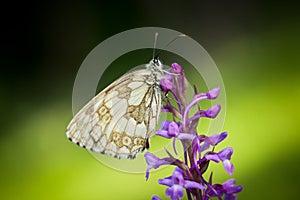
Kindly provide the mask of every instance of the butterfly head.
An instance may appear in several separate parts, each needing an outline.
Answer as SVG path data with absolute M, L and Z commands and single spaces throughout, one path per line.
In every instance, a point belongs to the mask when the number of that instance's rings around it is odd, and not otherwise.
M 162 72 L 163 66 L 163 65 L 157 56 L 153 58 L 148 65 L 148 68 L 152 70 L 153 71 L 155 71 Z
M 152 64 L 158 67 L 162 66 L 162 64 L 158 57 L 159 56 L 155 56 L 152 61 Z

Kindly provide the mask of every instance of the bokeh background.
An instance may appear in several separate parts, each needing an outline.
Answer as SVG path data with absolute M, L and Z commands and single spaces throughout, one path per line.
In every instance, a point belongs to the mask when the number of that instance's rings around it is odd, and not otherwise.
M 143 174 L 128 174 L 113 170 L 99 163 L 84 150 L 69 142 L 65 136 L 65 129 L 72 116 L 71 96 L 74 78 L 83 60 L 94 47 L 107 38 L 122 31 L 138 27 L 153 26 L 169 28 L 185 33 L 199 42 L 209 53 L 216 63 L 223 77 L 227 98 L 227 112 L 224 130 L 229 131 L 229 138 L 219 148 L 232 145 L 235 151 L 232 160 L 236 169 L 233 176 L 245 188 L 239 195 L 240 199 L 297 199 L 299 195 L 299 168 L 300 110 L 299 106 L 300 98 L 300 47 L 299 6 L 288 2 L 262 1 L 142 1 L 114 1 L 116 2 L 80 1 L 67 2 L 57 1 L 44 1 L 39 3 L 17 2 L 1 6 L 1 31 L 0 118 L 0 199 L 149 199 L 154 194 L 164 196 L 165 187 L 157 184 L 157 179 L 166 176 L 173 170 L 169 167 L 151 174 L 150 180 L 146 182 Z M 221 182 L 230 178 L 223 169 L 215 166 L 215 180 Z M 118 76 L 116 70 L 112 70 L 109 82 Z

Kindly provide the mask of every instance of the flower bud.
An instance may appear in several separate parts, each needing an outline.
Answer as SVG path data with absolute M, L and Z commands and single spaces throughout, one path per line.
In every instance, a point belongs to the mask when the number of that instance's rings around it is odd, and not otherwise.
M 220 87 L 216 87 L 218 88 L 215 88 L 211 90 L 208 92 L 207 91 L 207 95 L 206 93 L 208 99 L 216 99 L 218 96 L 220 92 Z
M 220 111 L 221 107 L 218 103 L 217 105 L 214 106 L 209 109 L 205 112 L 206 117 L 211 118 L 215 118 L 217 116 Z
M 182 67 L 177 63 L 173 63 L 172 66 L 171 64 L 173 72 L 178 73 L 182 73 L 183 71 Z

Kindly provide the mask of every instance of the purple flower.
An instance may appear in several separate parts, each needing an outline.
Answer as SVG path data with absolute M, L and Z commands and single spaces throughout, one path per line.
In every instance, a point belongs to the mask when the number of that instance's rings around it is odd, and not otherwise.
M 237 197 L 235 193 L 238 193 L 242 191 L 242 187 L 241 185 L 235 186 L 234 183 L 235 185 L 235 180 L 233 179 L 231 179 L 222 184 L 222 188 L 225 194 L 225 200 L 235 200 Z
M 204 139 L 204 143 L 205 144 L 201 145 L 200 150 L 201 152 L 207 149 L 211 146 L 215 146 L 226 138 L 228 134 L 227 132 L 224 132 L 220 134 L 215 134 L 208 137 L 205 137 Z
M 201 110 L 197 112 L 194 116 L 188 119 L 188 121 L 192 121 L 199 120 L 199 118 L 204 117 L 211 118 L 215 118 L 218 114 L 220 111 L 221 107 L 218 103 L 217 105 L 213 106 L 207 110 L 205 111 Z M 184 114 L 184 118 L 186 118 L 188 113 L 186 111 Z
M 206 93 L 200 93 L 195 95 L 193 99 L 195 100 L 196 99 L 201 100 L 208 99 L 213 100 L 211 99 L 216 99 L 218 96 L 220 92 L 220 88 L 218 87 L 215 88 L 211 90 Z
M 233 179 L 231 179 L 222 184 L 215 184 L 211 186 L 210 187 L 210 188 L 205 191 L 205 199 L 208 199 L 208 197 L 219 197 L 221 200 L 221 198 L 224 194 L 224 200 L 233 200 L 237 199 L 237 197 L 236 193 L 238 193 L 242 191 L 242 187 L 241 185 L 235 186 L 235 180 Z
M 168 130 L 169 125 L 171 122 L 167 120 L 163 120 L 161 123 L 161 128 L 160 126 L 161 130 Z
M 215 146 L 226 138 L 228 134 L 227 132 L 223 132 L 220 134 L 215 134 L 209 137 L 205 138 L 204 142 L 205 142 L 213 146 Z
M 170 139 L 168 138 L 177 138 L 181 140 L 192 140 L 195 136 L 195 135 L 188 133 L 182 133 L 180 132 L 180 128 L 181 124 L 179 123 L 174 122 L 170 122 L 166 120 L 162 122 L 161 129 L 156 132 L 157 135 Z
M 223 161 L 227 159 L 230 160 L 233 153 L 233 151 L 232 147 L 228 147 L 224 149 L 218 153 L 219 158 Z
M 161 112 L 171 112 L 171 110 L 169 106 L 163 106 L 161 110 Z
M 146 180 L 148 180 L 149 176 L 149 172 L 151 168 L 156 169 L 162 165 L 170 164 L 174 162 L 174 159 L 169 157 L 161 159 L 157 157 L 153 154 L 149 152 L 146 152 L 144 155 L 145 158 L 148 165 L 148 166 L 146 170 Z
M 187 106 L 183 114 L 183 119 L 184 123 L 186 121 L 188 117 L 188 113 L 192 107 L 196 105 L 200 101 L 207 99 L 214 99 L 218 96 L 219 92 L 219 88 L 215 88 L 207 93 L 201 93 L 194 95 L 194 96 L 192 100 Z M 221 105 L 217 104 L 218 105 L 213 106 L 207 110 L 206 111 L 200 110 L 192 117 L 188 120 L 191 121 L 197 120 L 201 117 L 214 118 L 218 115 L 219 111 L 220 113 Z
M 230 161 L 226 159 L 227 160 L 223 160 L 223 165 L 226 172 L 230 175 L 232 175 L 232 174 L 234 170 L 234 166 Z
M 203 190 L 205 187 L 196 182 L 184 179 L 183 172 L 181 169 L 177 168 L 176 167 L 172 175 L 173 176 L 168 177 L 164 179 L 161 179 L 157 182 L 160 184 L 168 186 L 169 188 L 166 189 L 166 196 L 169 196 L 172 200 L 176 200 L 183 197 L 184 191 L 184 189 L 198 189 Z
M 211 152 L 207 153 L 205 156 L 205 157 L 207 160 L 211 160 L 218 163 L 218 162 L 222 161 L 223 164 L 226 172 L 231 175 L 233 174 L 234 168 L 233 164 L 228 160 L 230 160 L 233 153 L 233 149 L 230 147 L 228 147 L 217 153 Z
M 172 81 L 167 78 L 163 78 L 160 80 L 160 84 L 163 91 L 166 92 L 171 91 L 173 87 L 173 85 Z
M 176 122 L 171 122 L 168 127 L 168 135 L 171 137 L 177 137 L 179 134 L 179 127 Z
M 215 88 L 206 93 L 208 99 L 216 99 L 218 96 L 220 92 L 220 88 L 218 87 L 216 88 Z
M 209 190 L 205 191 L 206 196 L 212 197 L 216 196 L 220 197 L 224 195 L 224 200 L 233 200 L 237 199 L 237 197 L 236 193 L 238 193 L 242 191 L 242 187 L 241 185 L 235 186 L 235 180 L 233 179 L 231 179 L 222 184 L 214 184 Z
M 161 198 L 155 195 L 153 195 L 151 199 L 152 200 L 163 200 Z
M 208 137 L 204 134 L 199 135 L 197 128 L 201 117 L 214 118 L 218 115 L 221 109 L 221 105 L 217 104 L 206 110 L 201 109 L 200 101 L 205 100 L 212 100 L 218 98 L 220 91 L 220 87 L 217 87 L 205 93 L 198 93 L 196 87 L 193 88 L 195 93 L 192 99 L 187 99 L 186 89 L 188 84 L 185 74 L 181 66 L 176 63 L 172 63 L 172 71 L 165 70 L 166 76 L 161 79 L 160 83 L 162 91 L 171 94 L 171 98 L 166 96 L 165 102 L 162 108 L 162 112 L 170 112 L 173 121 L 164 120 L 161 124 L 160 130 L 156 131 L 156 134 L 165 138 L 173 140 L 173 146 L 175 154 L 177 154 L 175 143 L 178 138 L 181 142 L 184 152 L 182 159 L 174 158 L 170 152 L 166 150 L 169 157 L 163 158 L 159 158 L 150 153 L 145 153 L 145 158 L 148 165 L 146 172 L 146 179 L 149 179 L 149 170 L 158 168 L 162 165 L 175 165 L 176 167 L 172 175 L 163 179 L 159 179 L 158 183 L 164 185 L 168 186 L 166 190 L 166 196 L 173 200 L 183 198 L 185 191 L 187 195 L 187 199 L 208 200 L 214 197 L 218 197 L 215 199 L 235 200 L 237 197 L 236 193 L 242 191 L 242 185 L 235 186 L 235 180 L 231 179 L 222 184 L 212 184 L 213 177 L 212 172 L 207 181 L 203 175 L 207 170 L 211 161 L 218 163 L 222 162 L 226 172 L 231 175 L 234 171 L 234 167 L 230 160 L 234 150 L 230 147 L 226 148 L 218 152 L 214 152 L 216 146 L 226 138 L 228 134 L 227 132 L 212 135 Z M 151 200 L 161 200 L 159 196 L 154 195 Z M 211 147 L 213 151 L 203 152 Z M 192 109 L 198 110 L 192 115 Z
M 218 114 L 220 111 L 221 107 L 218 103 L 217 105 L 213 106 L 206 111 L 205 110 L 204 116 L 210 118 L 215 118 Z
M 183 71 L 182 67 L 177 63 L 173 63 L 172 66 L 171 64 L 173 72 L 178 73 L 182 73 Z

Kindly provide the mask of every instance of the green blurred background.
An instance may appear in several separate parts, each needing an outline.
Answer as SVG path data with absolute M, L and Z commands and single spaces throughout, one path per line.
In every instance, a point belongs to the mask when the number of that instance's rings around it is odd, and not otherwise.
M 1 199 L 150 199 L 153 193 L 164 197 L 165 187 L 157 185 L 157 179 L 168 175 L 172 169 L 167 168 L 151 174 L 150 180 L 146 182 L 143 174 L 127 174 L 113 170 L 99 163 L 84 150 L 69 142 L 65 136 L 65 129 L 72 116 L 71 96 L 73 84 L 77 71 L 86 55 L 100 42 L 113 35 L 132 28 L 151 26 L 170 28 L 187 34 L 199 42 L 209 53 L 216 63 L 223 77 L 227 98 L 227 112 L 224 130 L 229 131 L 229 138 L 220 147 L 233 146 L 235 152 L 232 160 L 236 169 L 233 176 L 245 188 L 239 195 L 240 199 L 297 199 L 299 195 L 299 148 L 300 130 L 299 126 L 300 78 L 300 45 L 299 8 L 297 4 L 269 1 L 153 1 L 122 1 L 118 2 L 78 1 L 74 2 L 46 1 L 34 4 L 17 2 L 1 6 L 1 36 L 0 113 L 0 187 Z M 222 168 L 213 165 L 215 180 L 223 182 L 229 178 Z M 111 82 L 118 74 L 111 74 Z

